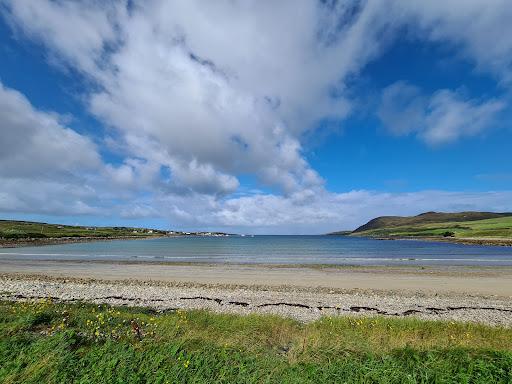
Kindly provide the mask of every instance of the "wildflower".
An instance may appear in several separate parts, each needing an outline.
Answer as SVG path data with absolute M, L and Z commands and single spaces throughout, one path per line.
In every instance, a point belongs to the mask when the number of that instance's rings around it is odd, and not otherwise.
M 142 339 L 142 335 L 141 330 L 139 326 L 135 320 L 132 320 L 131 322 L 132 330 L 134 334 L 140 342 Z
M 188 368 L 190 363 L 190 360 L 186 360 L 183 365 L 184 365 L 185 368 Z

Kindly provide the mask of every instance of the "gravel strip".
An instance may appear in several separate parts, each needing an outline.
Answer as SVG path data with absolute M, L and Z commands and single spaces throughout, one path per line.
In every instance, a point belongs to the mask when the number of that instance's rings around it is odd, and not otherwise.
M 103 304 L 151 307 L 158 310 L 189 309 L 205 309 L 217 312 L 239 314 L 259 313 L 272 314 L 293 318 L 305 322 L 312 321 L 324 316 L 370 316 L 379 315 L 393 317 L 413 317 L 431 320 L 443 320 L 475 322 L 498 326 L 512 326 L 512 298 L 459 295 L 430 295 L 423 293 L 373 291 L 310 289 L 299 289 L 288 287 L 217 286 L 130 281 L 110 281 L 2 276 L 0 280 L 0 299 L 17 301 L 51 297 L 58 301 L 67 302 L 83 301 Z

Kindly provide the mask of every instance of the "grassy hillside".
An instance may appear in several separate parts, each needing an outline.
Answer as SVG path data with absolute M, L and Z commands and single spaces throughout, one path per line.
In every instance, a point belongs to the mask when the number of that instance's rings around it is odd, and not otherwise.
M 407 217 L 395 216 L 384 216 L 375 218 L 353 231 L 354 233 L 378 229 L 382 229 L 392 227 L 399 227 L 421 225 L 432 223 L 439 223 L 462 222 L 492 219 L 512 216 L 512 213 L 473 212 L 450 213 L 427 212 L 414 216 Z
M 352 235 L 379 237 L 434 237 L 474 239 L 508 239 L 512 240 L 512 213 L 504 213 L 469 212 L 453 213 L 436 213 L 431 212 L 411 217 L 381 217 L 374 219 L 352 232 Z
M 85 304 L 56 304 L 47 300 L 27 303 L 0 302 L 0 382 L 5 383 L 217 383 L 441 383 L 512 383 L 512 329 L 451 322 L 429 322 L 412 319 L 366 318 L 326 318 L 307 325 L 275 316 L 239 316 L 196 311 L 192 312 L 176 311 L 157 313 L 148 309 L 118 308 Z
M 160 235 L 167 232 L 147 229 L 122 227 L 94 227 L 72 226 L 22 221 L 0 220 L 0 238 L 9 239 L 42 238 L 83 237 L 103 237 L 107 238 L 111 237 L 140 236 Z

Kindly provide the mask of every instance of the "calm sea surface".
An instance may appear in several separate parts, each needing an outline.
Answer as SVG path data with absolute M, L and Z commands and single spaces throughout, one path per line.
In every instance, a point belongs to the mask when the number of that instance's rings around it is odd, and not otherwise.
M 185 262 L 231 263 L 305 264 L 392 265 L 408 264 L 425 265 L 478 265 L 489 266 L 512 265 L 512 247 L 479 246 L 417 241 L 386 241 L 361 238 L 326 236 L 247 236 L 245 237 L 202 237 L 164 238 L 145 240 L 126 240 L 69 244 L 8 249 L 0 249 L 0 264 L 2 259 L 51 260 L 123 260 Z

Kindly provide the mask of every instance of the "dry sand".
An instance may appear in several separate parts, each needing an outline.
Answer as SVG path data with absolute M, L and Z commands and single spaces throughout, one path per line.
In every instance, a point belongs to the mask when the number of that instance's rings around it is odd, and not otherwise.
M 479 322 L 493 325 L 512 326 L 512 268 L 458 267 L 317 267 L 295 266 L 175 264 L 54 261 L 24 261 L 3 259 L 0 263 L 0 299 L 21 300 L 48 297 L 71 302 L 79 300 L 120 305 L 142 305 L 161 310 L 181 308 L 186 309 L 207 309 L 219 312 L 240 313 L 270 313 L 293 317 L 302 321 L 310 321 L 325 315 L 379 315 Z
M 35 274 L 56 277 L 88 278 L 103 280 L 129 280 L 196 283 L 204 284 L 243 285 L 250 286 L 254 285 L 344 289 L 351 289 L 437 293 L 453 293 L 477 295 L 494 295 L 512 297 L 512 267 L 358 267 L 259 265 L 219 264 L 192 264 L 136 262 L 59 261 L 0 259 L 0 273 L 19 274 Z

